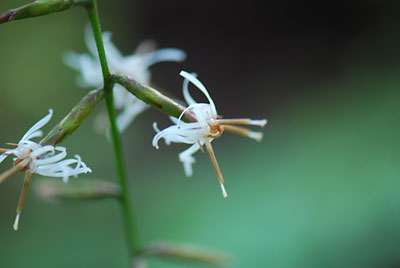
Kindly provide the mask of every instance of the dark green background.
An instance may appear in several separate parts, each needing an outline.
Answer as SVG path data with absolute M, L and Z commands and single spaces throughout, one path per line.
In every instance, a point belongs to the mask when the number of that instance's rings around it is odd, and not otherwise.
M 197 4 L 181 1 L 98 1 L 103 30 L 113 31 L 113 39 L 124 54 L 130 54 L 141 40 L 152 38 L 161 46 L 183 48 L 189 54 L 185 64 L 162 63 L 153 67 L 153 82 L 181 98 L 181 78 L 177 75 L 181 69 L 197 72 L 212 96 L 220 113 L 227 118 L 239 117 L 268 118 L 270 123 L 264 128 L 264 140 L 261 144 L 229 133 L 212 143 L 225 178 L 229 197 L 223 200 L 212 166 L 206 154 L 197 153 L 193 178 L 186 178 L 177 156 L 187 145 L 162 146 L 158 151 L 151 146 L 153 120 L 162 128 L 169 124 L 165 116 L 155 111 L 148 111 L 141 115 L 122 137 L 141 240 L 145 242 L 158 241 L 192 242 L 230 252 L 233 256 L 230 267 L 400 267 L 400 207 L 399 126 L 400 106 L 399 7 L 386 1 L 384 5 L 368 1 L 335 2 L 328 7 L 312 2 L 300 5 L 293 1 L 283 1 L 278 4 L 256 2 L 223 4 L 206 1 Z M 40 199 L 35 193 L 35 181 L 42 179 L 35 175 L 23 212 L 19 232 L 13 232 L 12 227 L 23 177 L 20 173 L 0 186 L 0 267 L 127 267 L 127 254 L 118 203 L 111 200 L 84 202 L 49 203 Z M 48 132 L 88 90 L 77 87 L 74 82 L 76 74 L 62 63 L 61 57 L 68 49 L 84 53 L 83 30 L 88 21 L 84 9 L 76 8 L 62 13 L 0 25 L 0 88 L 0 143 L 17 142 L 31 125 L 46 114 L 49 107 L 54 109 L 54 118 L 44 130 Z M 71 156 L 78 153 L 93 170 L 92 174 L 81 177 L 114 180 L 114 165 L 111 146 L 103 136 L 97 134 L 93 128 L 95 116 L 91 115 L 77 131 L 63 142 Z M 150 267 L 193 267 L 186 263 L 153 260 Z M 27 3 L 23 1 L 1 0 L 0 12 Z M 0 172 L 12 166 L 12 160 L 1 163 Z M 94 114 L 104 109 L 104 103 L 94 110 Z

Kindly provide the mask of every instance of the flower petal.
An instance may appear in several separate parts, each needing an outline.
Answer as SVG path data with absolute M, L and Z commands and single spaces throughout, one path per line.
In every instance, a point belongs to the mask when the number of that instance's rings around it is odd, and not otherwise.
M 203 84 L 196 78 L 196 76 L 185 71 L 181 71 L 180 74 L 183 77 L 187 79 L 196 86 L 199 90 L 203 92 L 203 93 L 207 98 L 209 102 L 210 103 L 214 113 L 217 114 L 215 105 L 207 90 Z M 194 101 L 191 97 L 189 98 L 193 101 Z M 189 96 L 190 96 L 188 93 L 186 94 Z M 185 96 L 185 91 L 184 94 Z M 186 100 L 186 95 L 185 98 Z M 187 90 L 187 87 L 186 88 Z
M 13 154 L 13 151 L 15 150 L 11 150 L 7 151 L 0 155 L 0 163 L 11 154 Z
M 30 158 L 35 159 L 40 156 L 49 153 L 53 153 L 54 151 L 54 146 L 50 145 L 45 145 L 47 146 L 43 146 L 35 150 L 30 154 Z
M 179 160 L 183 163 L 185 175 L 188 177 L 191 177 L 193 173 L 192 168 L 192 163 L 193 165 L 195 163 L 195 159 L 192 155 L 197 152 L 200 148 L 200 144 L 202 144 L 196 143 L 184 151 L 179 154 Z
M 138 115 L 149 107 L 148 105 L 141 101 L 137 99 L 137 101 L 125 107 L 123 111 L 117 116 L 117 122 L 116 120 L 118 131 L 121 133 L 125 130 L 136 117 Z
M 160 49 L 146 54 L 142 56 L 143 60 L 145 63 L 146 68 L 156 63 L 166 61 L 183 62 L 186 58 L 186 53 L 183 51 L 179 49 L 171 48 L 163 48 L 165 49 Z
M 28 140 L 34 137 L 37 137 L 38 134 L 36 133 L 35 132 L 42 127 L 48 123 L 52 116 L 53 112 L 53 110 L 51 109 L 49 109 L 49 114 L 47 115 L 32 126 L 25 134 L 22 138 L 21 141 L 26 140 Z
M 61 153 L 55 154 L 55 155 L 43 158 L 44 159 L 33 160 L 35 165 L 46 165 L 51 163 L 55 163 L 65 158 L 67 154 L 66 152 L 66 148 L 64 147 L 58 146 L 54 148 L 53 151 L 54 153 L 54 149 L 60 152 Z

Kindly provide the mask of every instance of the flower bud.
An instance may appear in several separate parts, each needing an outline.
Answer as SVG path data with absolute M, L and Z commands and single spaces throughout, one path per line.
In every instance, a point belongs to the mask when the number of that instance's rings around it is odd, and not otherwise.
M 59 200 L 94 200 L 108 198 L 120 198 L 120 190 L 119 186 L 115 183 L 92 179 L 86 179 L 72 180 L 66 184 L 60 181 L 56 181 L 52 180 L 43 179 L 36 182 L 35 187 L 36 193 L 41 197 L 46 200 L 52 201 Z
M 230 256 L 227 253 L 211 249 L 204 248 L 194 244 L 180 243 L 173 243 L 157 242 L 148 246 L 143 249 L 142 254 L 151 256 L 164 257 L 174 259 L 203 263 L 209 264 L 217 266 L 222 266 L 226 264 Z
M 79 5 L 83 5 L 87 1 L 81 0 L 38 0 L 18 8 L 12 9 L 5 13 L 0 16 L 0 23 L 3 23 L 15 20 L 33 17 L 45 15 L 52 13 L 69 9 L 71 7 Z

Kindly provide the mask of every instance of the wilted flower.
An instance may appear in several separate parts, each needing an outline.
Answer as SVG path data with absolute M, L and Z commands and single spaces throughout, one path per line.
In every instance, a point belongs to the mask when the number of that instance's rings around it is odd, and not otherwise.
M 18 229 L 19 216 L 23 206 L 32 173 L 35 173 L 44 176 L 62 178 L 63 182 L 67 182 L 70 176 L 77 176 L 78 174 L 91 172 L 91 169 L 87 167 L 85 163 L 81 161 L 80 155 L 75 155 L 76 159 L 67 159 L 63 160 L 67 155 L 65 147 L 48 145 L 43 146 L 31 140 L 31 139 L 42 136 L 41 127 L 48 123 L 52 116 L 52 110 L 50 109 L 48 114 L 31 127 L 17 144 L 12 144 L 8 143 L 8 145 L 14 145 L 17 147 L 13 149 L 0 149 L 0 163 L 10 155 L 14 155 L 14 167 L 0 175 L 0 183 L 4 182 L 7 179 L 18 172 L 22 171 L 26 171 L 24 183 L 17 210 L 17 216 L 14 225 L 14 230 Z M 70 166 L 75 164 L 75 166 Z
M 196 161 L 192 155 L 200 149 L 203 151 L 203 145 L 205 145 L 215 169 L 222 191 L 224 197 L 227 197 L 223 177 L 214 154 L 211 142 L 222 134 L 224 130 L 243 135 L 261 142 L 262 136 L 262 132 L 254 132 L 242 127 L 234 125 L 250 125 L 264 127 L 268 120 L 236 119 L 222 119 L 217 113 L 215 105 L 204 85 L 197 79 L 195 74 L 190 74 L 181 70 L 180 75 L 185 78 L 183 85 L 183 93 L 185 100 L 189 105 L 180 115 L 178 119 L 170 117 L 175 125 L 173 125 L 161 131 L 157 127 L 156 123 L 152 124 L 157 133 L 152 142 L 154 147 L 158 148 L 158 141 L 163 137 L 168 146 L 171 142 L 179 143 L 194 144 L 190 147 L 179 154 L 179 160 L 183 163 L 186 176 L 192 176 L 192 164 Z M 210 103 L 198 103 L 189 95 L 188 86 L 189 82 L 193 83 L 207 98 Z M 181 120 L 185 113 L 190 113 L 192 118 L 196 119 L 196 122 L 186 123 Z
M 111 41 L 111 32 L 104 32 L 102 35 L 108 62 L 111 73 L 119 74 L 123 74 L 141 83 L 146 84 L 150 83 L 151 74 L 148 68 L 153 64 L 164 61 L 183 61 L 186 56 L 184 52 L 180 50 L 171 48 L 162 49 L 149 52 L 151 46 L 150 43 L 144 43 L 138 47 L 136 53 L 128 56 L 123 56 Z M 64 60 L 66 64 L 80 72 L 80 76 L 77 82 L 81 87 L 94 87 L 98 88 L 103 86 L 103 79 L 95 42 L 92 32 L 86 28 L 85 37 L 86 44 L 91 54 L 79 54 L 72 52 L 68 52 Z M 114 91 L 114 102 L 115 108 L 121 111 L 117 117 L 117 125 L 119 132 L 123 132 L 136 116 L 149 107 L 149 106 L 142 101 L 138 99 L 126 90 L 120 84 L 115 84 L 113 89 Z

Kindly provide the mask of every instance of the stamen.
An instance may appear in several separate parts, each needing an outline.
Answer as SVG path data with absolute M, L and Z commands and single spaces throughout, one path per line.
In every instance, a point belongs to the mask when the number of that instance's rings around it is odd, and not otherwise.
M 261 141 L 263 136 L 263 133 L 261 132 L 257 132 L 251 131 L 245 128 L 241 127 L 225 125 L 223 126 L 224 130 L 231 132 L 248 137 L 256 140 L 257 141 Z
M 8 149 L 0 148 L 0 154 L 2 154 L 10 150 L 11 149 Z
M 22 210 L 26 196 L 32 174 L 30 170 L 27 170 L 25 177 L 23 186 L 18 205 L 16 212 L 17 214 L 14 225 L 14 230 L 18 230 L 18 227 L 20 214 Z
M 225 189 L 224 184 L 220 184 L 223 195 L 223 196 L 225 199 L 228 195 Z
M 267 121 L 266 119 L 261 120 L 243 119 L 217 119 L 218 122 L 225 125 L 251 125 L 263 127 L 266 125 Z
M 198 142 L 199 146 L 202 153 L 204 153 L 204 149 L 201 143 L 200 142 L 199 140 Z
M 27 160 L 23 160 L 18 164 L 10 169 L 6 171 L 0 175 L 0 183 L 4 182 L 7 179 L 16 174 L 16 173 L 21 171 L 25 169 L 29 163 Z
M 257 125 L 261 127 L 264 127 L 267 123 L 267 119 L 263 119 L 261 120 L 251 120 L 251 124 L 253 125 Z
M 6 145 L 14 146 L 18 146 L 18 144 L 12 143 L 6 143 Z
M 255 140 L 260 142 L 261 141 L 263 137 L 263 133 L 261 132 L 256 132 L 250 131 L 249 134 L 249 138 L 255 139 Z
M 16 232 L 18 229 L 20 214 L 19 212 L 16 216 L 13 227 L 13 228 Z
M 212 147 L 209 139 L 205 139 L 205 142 L 206 148 L 208 152 L 212 163 L 216 173 L 219 181 L 221 185 L 222 193 L 224 197 L 224 199 L 227 195 L 227 194 L 223 185 L 224 184 L 224 180 L 221 172 L 217 161 Z

